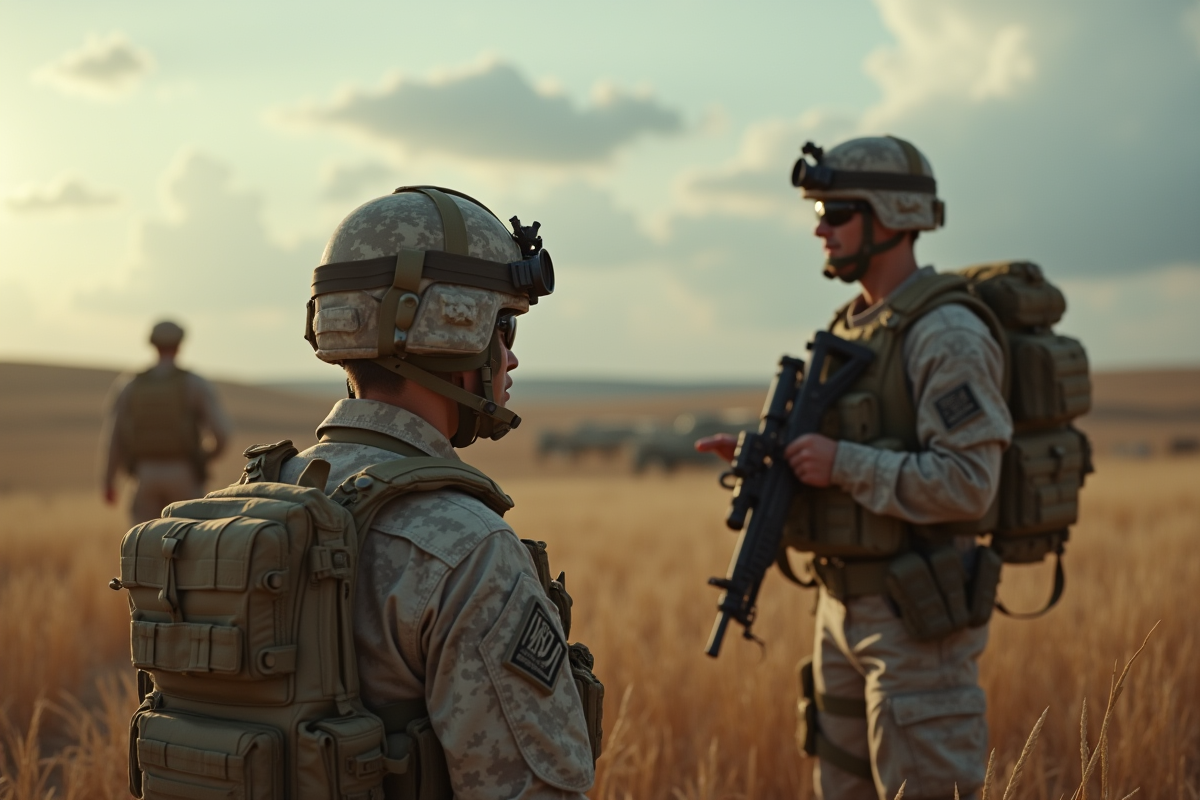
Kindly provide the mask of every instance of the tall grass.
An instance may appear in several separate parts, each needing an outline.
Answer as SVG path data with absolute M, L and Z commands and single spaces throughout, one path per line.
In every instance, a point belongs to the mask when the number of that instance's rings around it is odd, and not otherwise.
M 795 662 L 811 649 L 813 596 L 772 574 L 764 584 L 755 631 L 766 647 L 729 635 L 719 660 L 702 655 L 718 593 L 704 584 L 709 575 L 723 574 L 735 541 L 721 523 L 727 498 L 708 472 L 674 476 L 562 478 L 505 482 L 518 505 L 509 518 L 520 535 L 549 541 L 552 567 L 564 570 L 576 603 L 573 637 L 590 644 L 607 689 L 605 748 L 592 798 L 609 800 L 809 797 L 811 763 L 798 757 L 794 742 Z M 1200 462 L 1105 463 L 1085 491 L 1085 514 L 1067 550 L 1068 592 L 1059 607 L 1032 623 L 996 617 L 980 671 L 988 695 L 994 781 L 989 797 L 1001 798 L 1000 783 L 1012 783 L 1006 797 L 1057 798 L 1075 795 L 1090 764 L 1089 797 L 1117 800 L 1140 786 L 1139 798 L 1200 798 L 1200 606 L 1195 598 L 1200 579 Z M 47 513 L 38 497 L 0 497 L 0 676 L 7 733 L 0 745 L 0 798 L 123 797 L 127 718 L 132 708 L 124 598 L 104 586 L 114 572 L 121 522 L 83 499 L 58 499 Z M 1045 601 L 1052 577 L 1051 567 L 1006 568 L 1000 593 L 1011 608 L 1031 609 Z M 1104 708 L 1122 665 L 1160 619 L 1109 715 L 1089 713 L 1080 724 L 1084 709 Z M 1034 725 L 1040 725 L 1015 781 L 1010 780 Z

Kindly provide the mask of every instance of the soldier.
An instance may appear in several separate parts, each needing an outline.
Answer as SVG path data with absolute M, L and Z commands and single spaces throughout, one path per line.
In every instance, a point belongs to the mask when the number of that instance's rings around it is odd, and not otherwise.
M 210 384 L 199 376 L 176 366 L 176 359 L 185 331 L 173 321 L 162 321 L 153 327 L 149 340 L 159 353 L 156 365 L 130 379 L 123 376 L 115 386 L 103 440 L 107 446 L 102 482 L 103 497 L 109 505 L 116 503 L 116 476 L 122 470 L 138 480 L 131 506 L 130 517 L 133 525 L 159 516 L 161 509 L 173 502 L 202 496 L 207 464 L 224 450 L 231 428 Z M 206 433 L 211 442 L 206 449 L 203 442 Z
M 599 719 L 587 719 L 569 666 L 560 660 L 567 648 L 555 604 L 543 593 L 531 553 L 500 515 L 473 496 L 445 489 L 402 496 L 382 507 L 363 542 L 354 607 L 354 639 L 363 703 L 382 717 L 389 730 L 404 730 L 404 717 L 427 716 L 445 757 L 450 784 L 440 796 L 460 798 L 579 798 L 594 782 L 592 734 L 598 748 Z M 518 360 L 513 351 L 517 316 L 553 288 L 553 270 L 534 228 L 522 228 L 514 216 L 515 236 L 479 202 L 454 191 L 408 186 L 352 210 L 331 235 L 314 279 L 308 337 L 319 359 L 344 368 L 351 398 L 340 400 L 317 429 L 319 443 L 283 463 L 281 480 L 294 483 L 313 458 L 329 462 L 328 492 L 365 467 L 413 455 L 458 459 L 456 450 L 482 438 L 499 438 L 520 422 L 505 406 Z M 532 643 L 526 634 L 538 619 L 556 621 Z M 388 778 L 388 798 L 406 797 Z
M 987 641 L 987 615 L 969 622 L 951 608 L 953 623 L 934 635 L 918 607 L 926 599 L 941 616 L 974 573 L 975 533 L 998 493 L 1003 453 L 1013 433 L 1005 396 L 1006 356 L 1000 326 L 987 308 L 930 266 L 919 267 L 912 248 L 920 232 L 941 226 L 944 212 L 928 161 L 907 141 L 887 136 L 848 140 L 826 153 L 810 144 L 804 148 L 817 162 L 800 161 L 792 180 L 814 204 L 826 256 L 825 276 L 859 284 L 862 293 L 837 312 L 831 331 L 875 351 L 875 361 L 842 401 L 840 433 L 803 435 L 786 448 L 787 459 L 804 488 L 805 510 L 788 525 L 808 529 L 791 541 L 805 540 L 819 588 L 811 687 L 816 714 L 814 789 L 825 800 L 894 797 L 904 780 L 906 799 L 968 797 L 982 786 L 987 740 L 984 693 L 978 684 L 977 661 Z M 699 441 L 697 446 L 731 459 L 736 441 L 725 434 Z M 856 425 L 845 424 L 854 403 Z

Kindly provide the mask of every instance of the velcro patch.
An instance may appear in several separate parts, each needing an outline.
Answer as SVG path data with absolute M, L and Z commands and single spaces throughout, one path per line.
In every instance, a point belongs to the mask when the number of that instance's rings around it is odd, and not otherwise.
M 953 430 L 957 427 L 980 413 L 982 409 L 968 383 L 964 383 L 944 395 L 934 403 L 947 431 Z
M 547 694 L 551 692 L 568 651 L 567 645 L 550 618 L 549 614 L 536 599 L 531 597 L 517 636 L 511 644 L 503 661 L 504 665 L 532 683 Z

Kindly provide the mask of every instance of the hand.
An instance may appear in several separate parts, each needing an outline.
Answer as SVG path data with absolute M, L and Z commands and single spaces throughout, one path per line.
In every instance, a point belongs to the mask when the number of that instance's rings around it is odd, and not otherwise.
M 112 485 L 104 486 L 103 495 L 104 502 L 109 505 L 115 505 L 117 497 L 115 489 Z
M 785 449 L 785 455 L 798 480 L 808 485 L 819 488 L 827 487 L 831 484 L 833 467 L 838 445 L 836 441 L 819 434 L 806 434 L 791 442 Z
M 730 434 L 723 433 L 702 438 L 696 441 L 694 446 L 697 452 L 709 452 L 714 453 L 726 461 L 732 463 L 737 445 L 738 438 Z

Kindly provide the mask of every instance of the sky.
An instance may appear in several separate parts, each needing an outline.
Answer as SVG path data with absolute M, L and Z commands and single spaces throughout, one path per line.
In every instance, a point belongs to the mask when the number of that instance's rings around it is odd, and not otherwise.
M 920 237 L 917 259 L 945 270 L 1006 258 L 1035 260 L 1068 297 L 1061 333 L 1081 338 L 1096 369 L 1200 364 L 1200 0 L 955 2 L 951 0 L 843 0 L 839 2 L 509 2 L 143 2 L 0 2 L 0 359 L 131 368 L 148 359 L 147 330 L 158 318 L 176 318 L 188 331 L 183 361 L 206 374 L 254 382 L 331 378 L 301 337 L 310 275 L 333 228 L 353 207 L 404 184 L 443 184 L 479 198 L 505 219 L 538 220 L 557 271 L 557 290 L 521 321 L 519 376 L 764 381 L 783 352 L 802 354 L 804 343 L 856 290 L 824 279 L 812 208 L 789 184 L 790 168 L 806 139 L 828 147 L 851 136 L 893 134 L 912 140 L 933 164 L 948 226 Z

